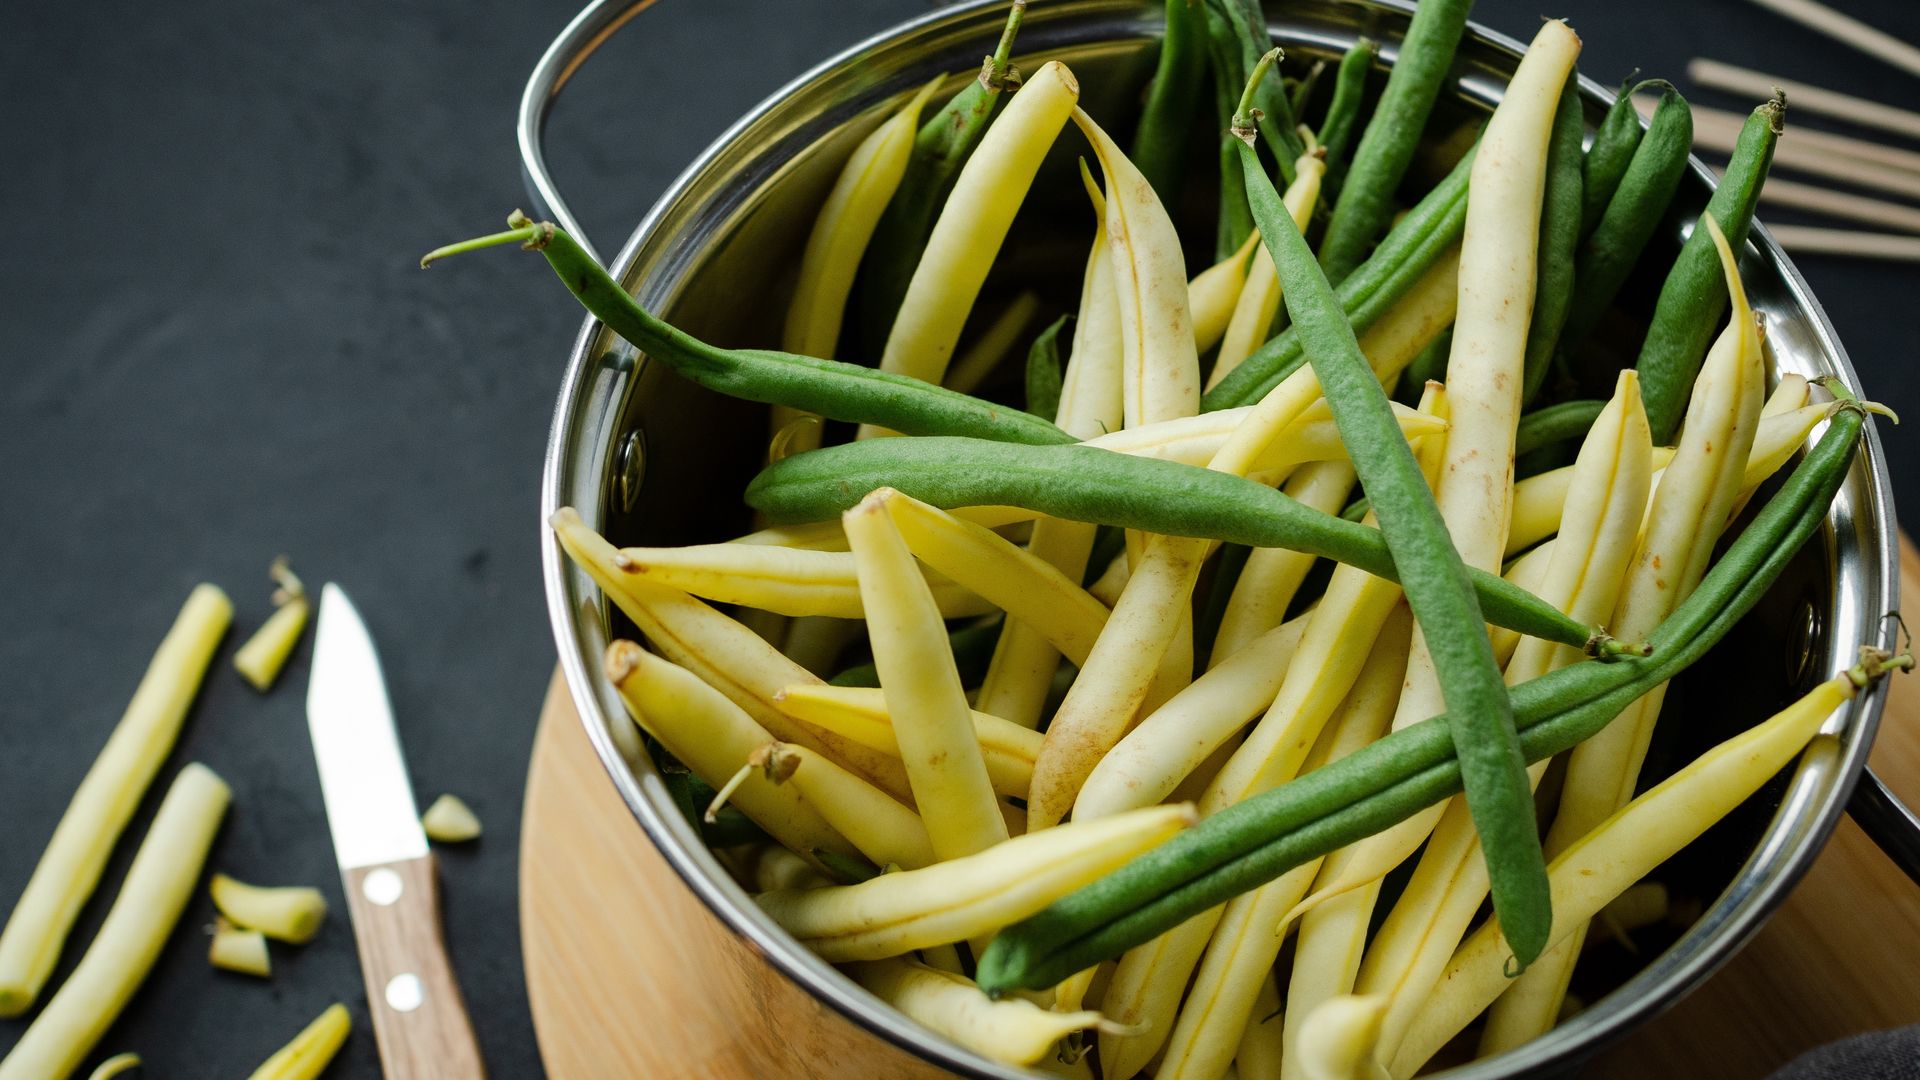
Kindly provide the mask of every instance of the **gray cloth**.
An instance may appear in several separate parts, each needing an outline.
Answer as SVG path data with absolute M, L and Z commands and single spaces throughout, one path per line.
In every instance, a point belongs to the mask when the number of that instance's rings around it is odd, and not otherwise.
M 1773 1074 L 1772 1080 L 1920 1080 L 1920 1024 L 1878 1032 L 1865 1033 L 1818 1047 L 1803 1054 Z

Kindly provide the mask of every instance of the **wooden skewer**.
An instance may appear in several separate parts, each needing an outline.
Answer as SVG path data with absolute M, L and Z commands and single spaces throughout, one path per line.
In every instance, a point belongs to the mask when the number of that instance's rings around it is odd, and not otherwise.
M 1688 65 L 1687 73 L 1691 80 L 1705 87 L 1758 98 L 1769 97 L 1777 87 L 1786 93 L 1791 108 L 1833 117 L 1915 138 L 1920 138 L 1920 113 L 1705 58 L 1694 58 Z
M 1771 177 L 1761 189 L 1760 198 L 1764 202 L 1841 217 L 1920 234 L 1920 209 L 1898 203 L 1829 190 L 1812 185 Z
M 1920 75 L 1920 49 L 1894 36 L 1813 0 L 1751 0 L 1757 5 L 1773 11 L 1915 75 Z
M 1800 149 L 1845 157 L 1920 174 L 1920 153 L 1861 139 L 1808 128 L 1804 126 L 1791 126 L 1781 138 L 1792 142 Z M 1721 130 L 1738 130 L 1745 121 L 1745 116 L 1734 112 L 1695 105 L 1691 110 L 1696 126 L 1708 123 Z
M 1801 254 L 1833 254 L 1901 262 L 1920 262 L 1920 237 L 1800 226 L 1776 226 L 1769 230 L 1776 241 L 1789 251 Z
M 1773 158 L 1776 167 L 1838 179 L 1849 184 L 1920 199 L 1920 172 L 1870 162 L 1821 151 L 1803 141 L 1797 143 L 1790 131 L 1778 144 Z M 1695 109 L 1694 114 L 1694 133 L 1696 146 L 1723 153 L 1733 152 L 1744 118 L 1717 110 Z M 1635 102 L 1644 114 L 1650 110 L 1647 101 L 1643 97 Z

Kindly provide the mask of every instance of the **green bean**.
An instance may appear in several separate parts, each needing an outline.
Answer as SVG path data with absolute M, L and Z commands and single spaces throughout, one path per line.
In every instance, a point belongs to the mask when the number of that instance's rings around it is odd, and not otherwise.
M 1388 311 L 1428 270 L 1460 240 L 1464 230 L 1468 185 L 1474 153 L 1471 149 L 1440 184 L 1430 191 L 1383 240 L 1370 258 L 1337 286 L 1334 293 L 1355 333 L 1363 331 Z M 1253 404 L 1306 361 L 1297 328 L 1291 326 L 1259 348 L 1202 397 L 1202 410 L 1207 411 Z
M 1580 242 L 1584 127 L 1577 72 L 1568 77 L 1556 115 L 1546 164 L 1534 303 L 1524 355 L 1522 405 L 1534 400 L 1544 382 L 1569 309 L 1575 284 L 1575 254 Z
M 1391 826 L 1460 789 L 1461 776 L 1445 721 L 1438 717 L 1422 721 L 1266 793 L 1228 808 L 1000 934 L 980 958 L 977 982 L 991 993 L 1044 986 L 1151 939 L 1191 916 L 1271 880 L 1295 866 Z M 1821 440 L 1690 597 L 1655 632 L 1651 657 L 1612 664 L 1578 663 L 1512 688 L 1512 700 L 1523 753 L 1529 761 L 1543 760 L 1588 739 L 1641 694 L 1696 662 L 1765 595 L 1803 544 L 1821 528 L 1828 508 L 1847 472 L 1863 428 L 1864 408 L 1843 408 Z
M 1320 265 L 1337 285 L 1358 267 L 1391 218 L 1393 197 L 1416 151 L 1432 107 L 1448 74 L 1471 7 L 1471 0 L 1430 0 L 1417 6 L 1376 109 L 1360 140 L 1320 249 Z
M 1187 154 L 1206 65 L 1206 38 L 1202 16 L 1188 0 L 1165 0 L 1165 29 L 1157 64 L 1128 156 L 1147 179 L 1164 205 L 1175 206 L 1186 170 Z
M 1573 400 L 1535 410 L 1522 416 L 1516 426 L 1515 455 L 1519 456 L 1548 445 L 1584 437 L 1607 403 L 1599 400 Z
M 1694 379 L 1727 306 L 1728 294 L 1715 247 L 1706 230 L 1695 226 L 1664 282 L 1637 364 L 1650 426 L 1656 446 L 1669 442 L 1684 413 Z M 1755 109 L 1743 128 L 1724 174 L 1707 207 L 1736 253 L 1743 248 L 1777 140 L 1784 130 L 1785 97 L 1778 95 Z
M 1378 52 L 1378 42 L 1361 35 L 1343 56 L 1336 75 L 1333 96 L 1318 133 L 1318 139 L 1325 153 L 1327 174 L 1323 182 L 1330 196 L 1336 194 L 1348 168 L 1348 152 L 1351 147 L 1364 97 L 1366 82 Z
M 1026 0 L 1014 0 L 994 54 L 984 62 L 981 73 L 920 126 L 903 177 L 874 229 L 860 267 L 851 304 L 860 333 L 860 354 L 877 359 L 926 245 L 934 223 L 957 174 L 980 141 L 1006 88 L 1018 84 L 1018 74 L 1011 63 L 1011 50 L 1023 18 Z
M 1254 103 L 1260 113 L 1257 125 L 1261 137 L 1276 160 L 1283 183 L 1291 184 L 1296 177 L 1295 162 L 1305 151 L 1304 143 L 1297 132 L 1297 122 L 1287 95 L 1279 79 L 1258 86 Z M 1257 0 L 1203 0 L 1223 14 L 1238 49 L 1240 66 L 1236 80 L 1242 88 L 1262 57 L 1273 47 L 1263 7 Z
M 1592 331 L 1631 273 L 1649 239 L 1661 221 L 1687 167 L 1692 140 L 1692 116 L 1685 98 L 1670 87 L 1666 88 L 1626 172 L 1596 227 L 1581 245 L 1574 272 L 1576 288 L 1559 338 L 1563 347 L 1580 343 Z
M 1254 547 L 1283 547 L 1346 563 L 1397 581 L 1394 559 L 1379 531 L 1309 508 L 1267 485 L 1235 475 L 1167 460 L 1131 456 L 1085 445 L 1036 447 L 963 438 L 865 440 L 806 452 L 773 463 L 747 484 L 745 502 L 775 523 L 828 520 L 856 504 L 869 491 L 886 486 L 943 509 L 992 505 L 1021 507 L 1045 515 L 1159 534 L 1207 538 Z M 1635 647 L 1601 637 L 1538 598 L 1493 575 L 1469 569 L 1487 620 L 1528 634 L 1610 654 Z
M 1038 335 L 1029 351 L 1025 371 L 1026 411 L 1042 419 L 1053 417 L 1057 414 L 1063 383 L 1063 377 L 1058 338 L 1069 316 L 1062 315 Z
M 956 668 L 964 684 L 976 685 L 985 675 L 1003 626 L 1002 618 L 994 617 L 971 622 L 950 631 L 948 637 Z M 878 687 L 880 683 L 875 665 L 870 662 L 846 668 L 828 680 L 831 685 L 847 687 Z
M 873 424 L 907 434 L 964 434 L 1036 444 L 1073 442 L 1073 438 L 1044 419 L 905 376 L 889 374 L 857 365 L 768 350 L 717 348 L 667 324 L 646 310 L 566 233 L 550 223 L 533 223 L 517 211 L 509 220 L 511 230 L 439 248 L 421 259 L 423 267 L 449 255 L 514 243 L 542 253 L 578 301 L 619 336 L 698 385 L 745 400 L 782 405 L 837 420 Z
M 711 823 L 704 818 L 716 795 L 716 790 L 680 765 L 676 767 L 658 769 L 671 798 L 690 824 L 710 847 L 720 848 L 767 840 L 766 834 L 734 806 L 726 805 L 716 812 Z
M 1628 168 L 1645 130 L 1631 97 L 1640 88 L 1634 85 L 1637 71 L 1627 77 L 1599 127 L 1583 161 L 1582 220 L 1580 234 L 1583 240 L 1596 226 Z
M 1387 398 L 1326 278 L 1262 167 L 1250 139 L 1240 152 L 1256 225 L 1276 265 L 1285 302 L 1377 520 L 1430 655 L 1458 755 L 1467 801 L 1488 867 L 1495 910 L 1523 966 L 1545 948 L 1551 923 L 1550 894 L 1528 780 L 1506 691 L 1468 571 L 1407 441 L 1399 434 Z M 1234 129 L 1241 133 L 1250 97 L 1248 93 Z
M 1296 118 L 1304 115 L 1306 107 L 1324 72 L 1325 61 L 1316 59 L 1306 75 L 1296 80 L 1291 80 L 1291 85 L 1288 91 L 1288 98 L 1291 111 Z
M 1244 75 L 1240 65 L 1238 43 L 1226 18 L 1214 5 L 1202 3 L 1200 7 L 1205 27 L 1210 71 L 1214 89 L 1216 125 L 1221 134 L 1219 144 L 1219 202 L 1216 232 L 1216 263 L 1238 251 L 1252 230 L 1252 219 L 1246 203 L 1244 182 L 1238 164 L 1237 142 L 1227 130 L 1236 109 Z

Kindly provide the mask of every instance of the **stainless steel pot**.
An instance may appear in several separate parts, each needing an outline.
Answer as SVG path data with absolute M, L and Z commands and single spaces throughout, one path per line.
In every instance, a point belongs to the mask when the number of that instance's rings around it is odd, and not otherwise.
M 1000 32 L 1005 4 L 981 0 L 924 15 L 834 56 L 781 89 L 723 133 L 673 184 L 618 252 L 611 269 L 647 305 L 690 331 L 723 343 L 763 343 L 777 339 L 777 306 L 742 301 L 778 293 L 824 191 L 855 142 L 915 87 L 942 71 L 969 78 Z M 668 543 L 715 538 L 745 523 L 735 495 L 759 462 L 765 427 L 758 410 L 708 394 L 660 370 L 589 318 L 573 346 L 553 424 L 541 490 L 542 518 L 569 504 L 616 541 Z M 1830 724 L 1840 739 L 1820 742 L 1791 777 L 1679 858 L 1720 897 L 1680 940 L 1615 991 L 1548 1035 L 1499 1058 L 1447 1074 L 1487 1078 L 1571 1065 L 1669 1005 L 1722 964 L 1751 936 L 1816 857 L 1859 782 L 1862 822 L 1911 869 L 1920 867 L 1920 827 L 1865 768 L 1884 699 L 1884 687 L 1850 704 Z M 1898 607 L 1896 527 L 1883 448 L 1871 433 L 1821 536 L 1718 656 L 1677 684 L 1668 712 L 1685 711 L 1677 754 L 1685 756 L 1758 718 L 1804 684 L 1852 664 L 1858 644 L 1892 645 L 1894 629 L 1882 616 Z M 611 618 L 593 584 L 570 566 L 543 527 L 543 569 L 560 662 L 594 745 L 641 827 L 707 907 L 793 982 L 871 1032 L 939 1066 L 980 1078 L 1030 1075 L 964 1051 L 889 1009 L 794 942 L 764 916 L 698 840 L 636 744 L 620 703 L 597 673 Z M 1024 65 L 1042 57 L 1066 60 L 1097 98 L 1089 109 L 1104 118 L 1140 85 L 1161 17 L 1158 0 L 1049 0 L 1029 10 L 1017 52 Z M 1803 280 L 1763 227 L 1755 230 L 1742 262 L 1754 307 L 1766 314 L 1774 372 L 1857 379 L 1832 328 Z M 579 62 L 651 0 L 602 0 L 583 11 L 544 55 L 523 98 L 519 136 L 530 191 L 540 209 L 580 236 L 541 159 L 541 133 L 547 109 Z M 1269 12 L 1274 39 L 1292 53 L 1337 57 L 1362 32 L 1384 43 L 1380 61 L 1391 64 L 1413 5 L 1402 0 L 1289 0 Z M 1463 117 L 1496 104 L 1523 47 L 1504 35 L 1473 25 L 1459 51 L 1456 111 Z M 1674 244 L 1711 192 L 1712 176 L 1695 160 L 1678 200 L 1675 229 L 1658 243 Z M 1589 117 L 1597 121 L 1611 94 L 1592 80 L 1582 80 Z M 1685 691 L 1712 683 L 1712 696 Z

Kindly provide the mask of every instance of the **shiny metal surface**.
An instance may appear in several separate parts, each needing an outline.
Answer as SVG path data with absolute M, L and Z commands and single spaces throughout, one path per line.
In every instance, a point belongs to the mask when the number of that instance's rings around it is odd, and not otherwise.
M 922 16 L 825 61 L 742 118 L 691 164 L 631 235 L 611 267 L 644 304 L 720 344 L 763 343 L 778 336 L 770 315 L 743 313 L 736 297 L 779 292 L 782 254 L 797 252 L 813 210 L 854 142 L 889 108 L 934 73 L 952 72 L 951 89 L 970 76 L 999 33 L 1004 4 L 982 0 Z M 555 414 L 542 486 L 543 516 L 569 504 L 615 540 L 669 543 L 714 538 L 745 523 L 730 497 L 760 463 L 763 416 L 664 376 L 589 319 L 575 342 Z M 1447 1076 L 1489 1078 L 1570 1065 L 1672 1002 L 1731 956 L 1798 880 L 1831 832 L 1865 763 L 1884 699 L 1884 686 L 1844 708 L 1777 796 L 1777 810 L 1757 805 L 1750 858 L 1728 851 L 1720 898 L 1677 944 L 1612 993 L 1545 1037 L 1502 1057 L 1460 1068 Z M 857 1023 L 937 1063 L 971 1077 L 1040 1076 L 995 1064 L 939 1038 L 881 1004 L 774 927 L 701 844 L 638 749 L 618 698 L 599 676 L 599 659 L 614 624 L 591 581 L 568 565 L 549 533 L 542 540 L 543 569 L 561 665 L 595 747 L 640 824 L 701 900 L 789 976 Z M 1767 630 L 1784 653 L 1803 601 L 1815 605 L 1814 634 L 1804 645 L 1809 679 L 1846 667 L 1860 644 L 1892 645 L 1893 630 L 1880 616 L 1898 606 L 1896 527 L 1882 446 L 1870 433 L 1818 539 L 1748 624 Z M 1144 75 L 1143 50 L 1157 31 L 1161 5 L 1153 0 L 1059 0 L 1030 9 L 1016 54 L 1023 65 L 1042 57 L 1070 62 L 1091 94 L 1089 112 L 1119 107 Z M 1843 349 L 1805 283 L 1763 228 L 1756 228 L 1742 259 L 1753 306 L 1766 316 L 1773 374 L 1833 375 L 1859 388 Z M 1412 5 L 1396 0 L 1290 0 L 1269 9 L 1275 40 L 1295 53 L 1337 55 L 1362 32 L 1383 42 L 1382 63 L 1391 63 Z M 1475 25 L 1460 48 L 1456 113 L 1465 117 L 1496 104 L 1522 46 Z M 644 429 L 652 466 L 634 504 L 628 504 L 613 466 L 620 441 Z M 1712 177 L 1696 160 L 1676 202 L 1676 229 L 1654 243 L 1676 245 L 1711 190 Z M 574 42 L 591 40 L 642 7 L 602 1 L 591 6 L 566 32 Z M 536 156 L 527 158 L 529 180 L 550 208 L 564 208 Z M 1611 92 L 1590 79 L 1581 82 L 1590 121 L 1599 119 Z M 1706 718 L 1697 738 L 1756 720 L 1763 714 Z M 558 41 L 534 77 L 572 70 Z M 523 106 L 522 146 L 538 145 L 538 124 Z M 555 87 L 530 84 L 526 101 L 546 105 Z M 714 439 L 715 430 L 737 430 L 738 439 Z M 1782 663 L 1780 691 L 1795 673 Z
M 344 871 L 425 856 L 427 848 L 394 726 L 393 716 L 373 641 L 352 602 L 338 586 L 329 582 L 323 589 L 316 626 L 307 704 L 310 733 L 338 864 Z

